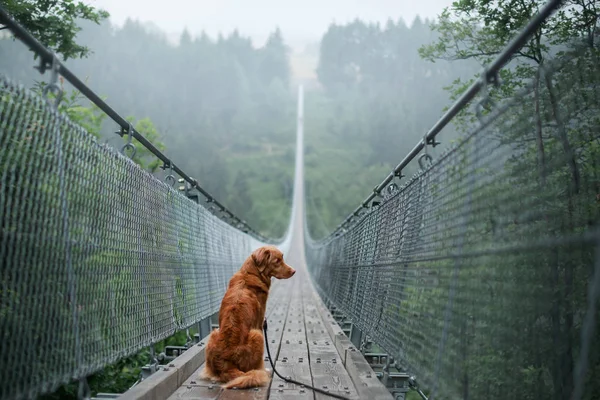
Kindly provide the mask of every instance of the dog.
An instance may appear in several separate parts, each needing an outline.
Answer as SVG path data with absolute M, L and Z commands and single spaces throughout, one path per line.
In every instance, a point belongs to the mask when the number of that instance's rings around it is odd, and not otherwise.
M 224 383 L 223 387 L 227 389 L 234 388 L 242 389 L 266 385 L 270 380 L 270 374 L 265 370 L 263 357 L 264 341 L 262 329 L 272 276 L 278 279 L 289 279 L 297 272 L 283 260 L 283 253 L 274 246 L 264 246 L 255 250 L 245 261 L 238 272 L 230 279 L 228 287 L 221 304 L 219 315 L 219 328 L 212 331 L 205 350 L 206 358 L 205 368 L 199 376 L 204 379 L 212 379 Z

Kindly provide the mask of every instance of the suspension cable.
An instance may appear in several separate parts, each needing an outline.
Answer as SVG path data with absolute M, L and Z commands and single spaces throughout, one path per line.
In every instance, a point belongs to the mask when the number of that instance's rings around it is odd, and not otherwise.
M 207 202 L 212 203 L 219 210 L 230 216 L 229 218 L 220 218 L 236 228 L 241 224 L 245 232 L 262 241 L 268 241 L 265 237 L 253 229 L 243 220 L 231 212 L 204 189 L 198 185 L 197 181 L 182 170 L 170 159 L 134 128 L 120 115 L 87 86 L 72 72 L 56 58 L 56 55 L 42 44 L 10 15 L 0 3 L 0 22 L 4 25 L 21 41 L 40 57 L 40 72 L 44 73 L 49 66 L 53 66 L 53 70 L 57 72 L 121 127 L 120 133 L 121 137 L 126 133 L 130 134 L 155 156 L 163 162 L 165 167 L 173 170 L 191 185 L 191 189 L 196 189 L 205 197 Z

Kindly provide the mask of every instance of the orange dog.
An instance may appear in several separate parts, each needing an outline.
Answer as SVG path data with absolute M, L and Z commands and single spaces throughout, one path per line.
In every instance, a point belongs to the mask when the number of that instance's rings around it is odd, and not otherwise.
M 268 295 L 272 277 L 279 279 L 287 279 L 293 276 L 296 271 L 284 262 L 282 252 L 273 246 L 265 246 L 256 250 L 246 259 L 241 268 L 230 280 L 228 288 L 222 301 L 219 316 L 219 327 L 210 334 L 206 349 L 206 365 L 200 377 L 225 382 L 224 388 L 236 387 L 240 389 L 261 386 L 269 382 L 270 377 L 264 366 L 263 352 L 264 348 L 264 340 L 262 329 Z

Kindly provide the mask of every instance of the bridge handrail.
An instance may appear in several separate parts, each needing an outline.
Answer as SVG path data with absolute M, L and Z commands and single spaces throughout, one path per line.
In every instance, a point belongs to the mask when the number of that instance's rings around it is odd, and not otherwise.
M 529 22 L 518 35 L 514 37 L 499 55 L 482 72 L 480 78 L 473 82 L 432 127 L 424 136 L 391 172 L 375 187 L 370 195 L 333 230 L 331 234 L 321 241 L 328 241 L 340 234 L 342 230 L 348 229 L 353 223 L 358 221 L 361 210 L 368 209 L 372 201 L 397 177 L 401 176 L 403 170 L 423 149 L 427 145 L 437 146 L 436 137 L 459 112 L 464 109 L 479 92 L 489 84 L 499 84 L 499 71 L 510 61 L 512 56 L 529 40 L 536 30 L 561 4 L 563 0 L 549 0 L 539 12 Z
M 459 399 L 557 398 L 564 399 L 592 398 L 599 388 L 591 382 L 599 382 L 598 303 L 600 296 L 600 201 L 598 177 L 600 173 L 600 118 L 600 45 L 582 33 L 583 38 L 564 39 L 555 55 L 526 71 L 530 79 L 466 128 L 458 142 L 422 168 L 400 188 L 392 186 L 392 181 L 442 129 L 482 89 L 487 80 L 476 82 L 431 129 L 425 138 L 348 218 L 330 236 L 314 241 L 305 228 L 306 261 L 317 290 L 338 318 L 350 326 L 351 341 L 363 352 L 385 352 L 387 362 L 381 374 L 390 380 L 395 370 L 416 376 L 430 398 Z M 560 1 L 550 1 L 482 75 L 487 78 L 494 76 L 541 20 L 550 16 Z M 572 2 L 560 17 L 581 11 Z
M 59 60 L 55 54 L 44 46 L 23 27 L 0 5 L 0 23 L 4 24 L 13 34 L 33 51 L 40 59 L 39 71 L 43 74 L 47 69 L 54 69 L 101 110 L 119 125 L 121 129 L 118 133 L 121 137 L 129 133 L 156 157 L 163 162 L 163 169 L 170 169 L 183 178 L 190 186 L 190 190 L 197 190 L 205 197 L 206 201 L 217 208 L 210 208 L 211 212 L 229 224 L 249 234 L 261 242 L 276 242 L 265 237 L 228 209 L 198 184 L 197 180 L 190 176 L 179 167 L 168 157 L 158 149 L 126 120 L 95 93 Z

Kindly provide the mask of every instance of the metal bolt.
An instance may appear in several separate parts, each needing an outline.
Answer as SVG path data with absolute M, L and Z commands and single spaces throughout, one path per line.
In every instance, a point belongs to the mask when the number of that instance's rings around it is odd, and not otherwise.
M 337 359 L 334 358 L 332 361 L 332 363 L 335 363 L 333 364 L 337 363 Z
M 272 343 L 275 343 L 275 340 L 273 338 Z
M 259 391 L 259 387 L 256 387 L 252 390 L 256 391 Z
M 283 389 L 278 389 L 279 394 L 280 393 L 283 393 Z
M 302 363 L 303 361 L 303 357 L 299 357 L 299 362 Z
M 196 381 L 190 381 L 190 384 L 194 385 L 195 383 L 196 385 Z
M 303 341 L 301 340 L 299 340 L 299 344 L 303 344 Z
M 368 373 L 366 377 L 369 378 L 373 377 L 372 376 L 371 373 Z
M 317 358 L 316 363 L 321 363 L 321 358 Z
M 166 372 L 167 371 L 169 371 L 169 369 L 170 368 L 166 367 L 162 370 Z
M 284 384 L 281 383 L 277 386 L 280 387 L 284 387 Z
M 321 386 L 324 388 L 322 389 L 326 389 L 329 387 L 326 385 Z
M 169 363 L 169 367 L 175 367 L 175 364 L 171 363 L 170 365 Z
M 300 393 L 305 393 L 305 389 L 300 389 Z
M 344 386 L 344 389 L 347 390 L 350 388 L 348 386 Z
M 289 344 L 290 343 L 289 340 L 286 340 L 286 344 Z
M 193 387 L 191 386 L 187 386 L 187 389 L 191 389 Z
M 209 390 L 213 390 L 214 389 L 214 385 L 210 384 L 208 387 Z

